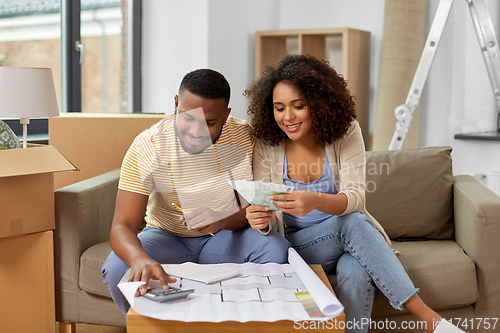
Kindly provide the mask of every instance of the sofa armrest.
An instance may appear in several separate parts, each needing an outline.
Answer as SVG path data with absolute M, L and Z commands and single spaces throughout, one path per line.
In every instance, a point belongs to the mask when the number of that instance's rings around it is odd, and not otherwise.
M 108 240 L 114 212 L 120 169 L 113 171 L 64 187 L 55 191 L 55 212 L 56 226 L 54 234 L 55 275 L 56 289 L 56 314 L 59 319 L 63 310 L 66 318 L 69 309 L 79 309 L 72 303 L 78 301 L 78 282 L 80 266 L 80 257 L 85 250 L 94 245 Z
M 500 254 L 500 244 L 498 240 L 500 233 L 500 197 L 472 177 L 466 175 L 454 176 L 454 184 L 453 188 L 454 198 L 455 234 L 456 241 L 462 248 L 475 262 L 477 271 L 479 294 L 479 299 L 476 305 L 476 314 L 485 317 L 497 317 L 500 312 L 500 284 L 498 280 L 500 273 L 500 265 L 498 265 L 498 258 Z

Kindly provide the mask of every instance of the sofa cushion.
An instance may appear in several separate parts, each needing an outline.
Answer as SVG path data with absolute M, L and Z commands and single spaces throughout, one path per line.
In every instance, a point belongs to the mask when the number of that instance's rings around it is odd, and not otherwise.
M 366 206 L 368 211 L 380 222 L 391 239 L 406 238 L 453 239 L 453 223 L 452 188 L 453 181 L 451 151 L 450 147 L 429 147 L 394 151 L 373 151 L 367 152 L 366 189 Z
M 393 248 L 400 251 L 399 259 L 415 286 L 420 289 L 419 295 L 427 305 L 436 310 L 461 307 L 475 303 L 479 297 L 475 265 L 472 259 L 466 255 L 457 243 L 447 240 L 428 240 L 430 241 L 393 242 Z M 386 297 L 377 289 L 372 313 L 372 317 L 392 315 L 401 313 L 391 307 Z M 334 275 L 327 274 L 333 286 L 337 283 Z
M 459 245 L 453 241 L 445 240 L 431 240 L 427 241 L 401 242 L 393 242 L 393 248 L 402 252 L 398 257 L 415 286 L 420 289 L 419 295 L 429 307 L 436 310 L 461 307 L 475 303 L 479 297 L 475 263 L 471 258 L 467 256 Z M 380 316 L 400 313 L 391 307 L 385 297 L 379 292 L 377 309 L 374 308 L 373 316 Z
M 80 270 L 79 283 L 81 289 L 88 293 L 111 298 L 108 288 L 104 283 L 101 274 L 101 268 L 111 251 L 109 241 L 107 242 L 100 243 L 89 248 L 82 254 L 80 262 Z

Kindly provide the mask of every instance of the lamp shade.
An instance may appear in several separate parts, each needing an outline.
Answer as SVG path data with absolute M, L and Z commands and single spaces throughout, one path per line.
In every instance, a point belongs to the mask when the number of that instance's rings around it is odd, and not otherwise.
M 32 118 L 58 116 L 59 112 L 51 68 L 6 67 L 0 67 L 0 116 L 4 117 L 21 118 Z

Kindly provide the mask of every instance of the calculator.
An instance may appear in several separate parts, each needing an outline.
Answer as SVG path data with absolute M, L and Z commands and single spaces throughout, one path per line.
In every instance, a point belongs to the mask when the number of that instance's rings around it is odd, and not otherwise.
M 166 302 L 170 301 L 184 298 L 188 296 L 189 294 L 194 293 L 194 289 L 183 290 L 179 288 L 171 287 L 170 285 L 169 289 L 165 290 L 161 288 L 155 288 L 146 290 L 148 291 L 143 296 L 154 301 L 161 302 Z

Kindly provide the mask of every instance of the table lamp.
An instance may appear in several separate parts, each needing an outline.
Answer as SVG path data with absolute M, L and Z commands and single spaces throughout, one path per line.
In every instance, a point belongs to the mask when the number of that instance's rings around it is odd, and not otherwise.
M 59 112 L 51 68 L 21 67 L 0 67 L 0 117 L 20 118 L 20 123 L 23 124 L 23 148 L 27 148 L 27 127 L 30 118 L 59 116 Z

